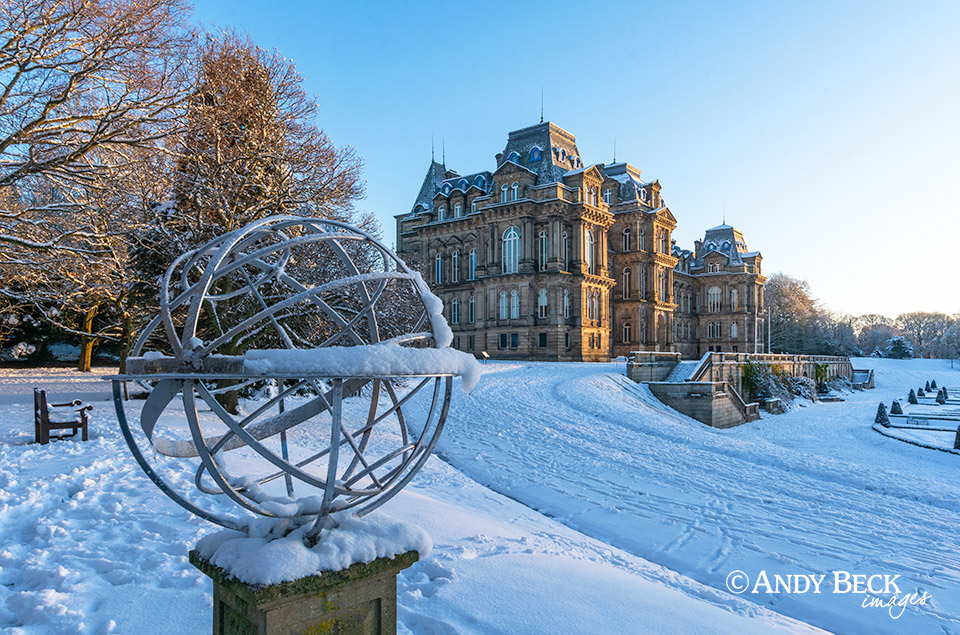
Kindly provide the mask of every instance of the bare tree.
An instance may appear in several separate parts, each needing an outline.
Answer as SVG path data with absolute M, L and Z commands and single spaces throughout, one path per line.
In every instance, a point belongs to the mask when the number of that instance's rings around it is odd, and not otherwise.
M 910 341 L 913 345 L 915 355 L 919 357 L 927 357 L 937 355 L 939 351 L 937 345 L 944 333 L 951 324 L 952 320 L 948 314 L 930 312 L 913 312 L 899 315 L 896 320 L 896 326 Z
M 0 270 L 6 283 L 1 292 L 9 302 L 36 307 L 42 316 L 55 321 L 82 314 L 80 325 L 59 324 L 68 330 L 86 334 L 87 360 L 95 333 L 92 320 L 105 299 L 117 302 L 127 285 L 125 269 L 126 238 L 137 228 L 131 202 L 138 197 L 118 187 L 131 174 L 142 175 L 145 157 L 166 152 L 163 141 L 180 123 L 179 112 L 189 94 L 191 32 L 186 28 L 187 6 L 183 0 L 11 0 L 0 5 L 0 76 L 4 85 L 0 100 Z

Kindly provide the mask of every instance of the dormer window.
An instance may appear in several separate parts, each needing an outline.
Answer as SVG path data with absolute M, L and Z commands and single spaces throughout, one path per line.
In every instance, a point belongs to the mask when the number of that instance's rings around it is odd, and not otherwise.
M 442 185 L 442 192 L 444 195 L 448 195 L 452 189 L 449 183 Z
M 533 147 L 530 151 L 529 158 L 530 162 L 536 162 L 541 160 L 541 151 L 539 147 Z
M 640 199 L 642 202 L 646 202 L 648 198 L 647 192 L 644 188 L 639 188 L 638 190 Z
M 611 204 L 612 194 L 610 189 L 606 189 L 603 194 L 603 198 L 605 203 L 609 206 Z
M 508 157 L 508 161 L 516 163 L 519 163 L 519 154 L 516 152 L 511 152 L 509 156 Z
M 479 175 L 474 179 L 474 183 L 478 188 L 483 189 L 485 185 L 485 179 L 483 175 Z
M 468 187 L 468 183 L 465 179 L 461 179 L 458 184 L 458 188 L 464 191 L 466 191 L 467 187 Z

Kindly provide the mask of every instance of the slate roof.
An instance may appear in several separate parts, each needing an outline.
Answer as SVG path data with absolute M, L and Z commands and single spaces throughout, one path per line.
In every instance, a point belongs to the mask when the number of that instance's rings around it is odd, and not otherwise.
M 443 182 L 447 175 L 447 171 L 444 165 L 432 160 L 428 170 L 411 211 L 412 213 L 416 213 L 417 207 L 421 206 L 426 210 L 432 210 L 433 206 L 432 200 L 436 193 L 441 187 Z
M 705 256 L 713 252 L 719 253 L 728 258 L 730 263 L 735 265 L 744 264 L 744 259 L 756 256 L 760 252 L 749 252 L 741 231 L 729 225 L 723 224 L 705 231 L 705 236 L 697 253 L 695 266 L 702 267 Z
M 507 161 L 511 160 L 536 174 L 538 185 L 557 182 L 562 182 L 563 176 L 570 170 L 576 170 L 584 167 L 574 136 L 551 122 L 546 122 L 510 132 L 499 162 L 498 167 Z M 531 162 L 531 151 L 534 147 L 539 148 L 541 155 L 540 160 Z M 514 159 L 510 158 L 513 153 L 517 155 Z

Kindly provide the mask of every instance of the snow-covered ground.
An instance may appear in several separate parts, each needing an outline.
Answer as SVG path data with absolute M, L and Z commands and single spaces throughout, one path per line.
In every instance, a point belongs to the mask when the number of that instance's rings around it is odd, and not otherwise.
M 818 627 L 837 632 L 960 632 L 960 457 L 918 448 L 880 435 L 870 429 L 879 399 L 888 402 L 929 379 L 960 386 L 960 372 L 939 361 L 857 360 L 855 367 L 876 367 L 878 390 L 850 395 L 845 402 L 812 406 L 721 432 L 667 410 L 642 387 L 625 382 L 623 364 L 486 364 L 480 386 L 469 396 L 457 390 L 439 450 L 449 463 L 432 459 L 411 485 L 382 512 L 426 529 L 435 543 L 431 554 L 399 576 L 399 630 L 417 633 L 473 633 L 810 632 Z M 210 630 L 211 583 L 187 563 L 186 556 L 198 538 L 219 529 L 189 515 L 162 494 L 141 473 L 119 436 L 106 381 L 60 370 L 4 370 L 0 376 L 0 630 L 30 632 L 204 633 Z M 853 573 L 898 575 L 902 592 L 925 590 L 931 598 L 894 621 L 885 609 L 861 607 L 862 595 L 834 594 L 828 578 L 821 594 L 729 593 L 725 579 L 736 569 L 748 575 Z M 80 397 L 96 404 L 90 442 L 63 441 L 44 447 L 32 445 L 32 386 L 46 387 L 54 399 Z M 164 462 L 188 485 L 193 473 Z M 308 444 L 309 432 L 291 438 Z

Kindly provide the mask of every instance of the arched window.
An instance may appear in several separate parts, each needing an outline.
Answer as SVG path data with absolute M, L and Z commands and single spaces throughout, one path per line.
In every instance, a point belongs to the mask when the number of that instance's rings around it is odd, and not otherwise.
M 500 202 L 503 203 L 507 202 L 509 199 L 509 187 L 507 184 L 503 184 L 501 188 L 501 197 Z
M 570 310 L 569 293 L 567 289 L 564 289 L 563 294 L 563 318 L 570 318 Z
M 546 318 L 548 313 L 548 297 L 546 289 L 540 289 L 538 293 L 538 318 Z
M 485 179 L 483 175 L 479 175 L 474 179 L 474 184 L 481 189 L 483 189 L 485 184 Z
M 460 218 L 462 215 L 462 207 L 460 203 L 456 203 L 454 207 L 454 218 Z
M 626 252 L 631 251 L 631 231 L 629 227 L 623 230 L 622 239 L 622 251 Z
M 648 198 L 647 191 L 643 188 L 639 188 L 639 192 L 640 200 L 644 202 L 646 202 Z
M 453 298 L 451 305 L 451 323 L 455 325 L 460 323 L 460 304 L 458 298 Z
M 595 273 L 594 253 L 594 236 L 592 231 L 588 229 L 585 234 L 586 236 L 584 249 L 585 253 L 584 253 L 586 261 L 588 273 L 593 274 Z
M 720 287 L 711 287 L 708 291 L 707 304 L 708 312 L 713 313 L 720 312 L 721 308 L 722 294 Z
M 731 311 L 735 312 L 739 310 L 739 295 L 737 289 L 731 289 L 730 294 L 730 303 Z
M 460 278 L 460 255 L 459 250 L 455 250 L 452 256 L 452 260 L 451 281 L 454 283 L 458 283 Z
M 612 194 L 610 189 L 606 189 L 603 193 L 603 199 L 606 204 L 609 205 L 611 204 Z
M 466 179 L 461 179 L 458 183 L 458 188 L 464 191 L 466 191 L 468 186 L 468 181 L 467 183 Z
M 502 243 L 503 267 L 503 274 L 517 273 L 520 256 L 520 230 L 516 227 L 510 227 L 504 232 Z
M 593 313 L 593 319 L 598 320 L 600 319 L 599 314 L 599 293 L 595 291 L 593 295 L 592 305 Z
M 471 249 L 469 253 L 469 257 L 468 280 L 476 280 L 476 275 L 477 257 L 475 249 Z
M 508 319 L 509 312 L 508 305 L 508 300 L 506 291 L 501 291 L 499 297 L 499 319 L 504 320 Z
M 629 299 L 630 295 L 631 281 L 631 269 L 628 267 L 623 269 L 622 278 L 622 291 L 624 299 Z
M 441 205 L 438 209 L 438 213 L 437 217 L 439 221 L 441 221 L 445 220 L 445 206 Z
M 470 296 L 468 302 L 468 322 L 472 324 L 476 322 L 476 313 L 475 300 L 474 296 Z
M 737 339 L 738 335 L 738 326 L 736 322 L 732 322 L 734 323 L 731 323 L 731 328 L 730 335 L 732 339 Z
M 561 266 L 565 272 L 569 270 L 568 257 L 568 236 L 566 231 L 562 232 L 561 247 Z
M 514 182 L 511 187 L 511 200 L 515 201 L 519 199 L 519 182 Z
M 508 157 L 508 161 L 515 162 L 515 163 L 519 162 L 519 154 L 516 152 L 511 152 L 509 156 Z
M 547 233 L 545 230 L 541 230 L 538 235 L 538 263 L 540 271 L 545 271 L 547 268 L 548 252 Z
M 519 292 L 515 289 L 511 291 L 510 298 L 510 319 L 518 319 L 520 311 L 519 306 Z
M 622 330 L 622 343 L 630 343 L 632 335 L 631 330 L 631 324 L 628 322 L 624 322 Z
M 442 186 L 442 193 L 445 195 L 449 194 L 451 190 L 451 185 L 447 183 Z
M 538 147 L 533 147 L 530 151 L 529 160 L 532 162 L 541 161 L 541 149 Z
M 442 284 L 443 260 L 442 254 L 437 254 L 435 258 L 435 274 L 434 279 L 436 284 Z

